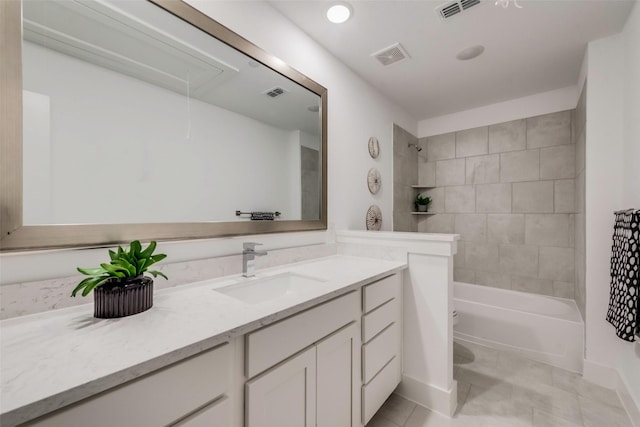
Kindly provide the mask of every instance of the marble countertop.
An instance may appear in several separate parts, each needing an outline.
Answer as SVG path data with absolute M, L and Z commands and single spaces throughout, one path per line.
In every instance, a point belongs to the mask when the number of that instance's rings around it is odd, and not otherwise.
M 204 281 L 155 292 L 153 308 L 143 313 L 119 319 L 97 319 L 93 317 L 93 303 L 85 305 L 0 321 L 0 413 L 2 426 L 13 426 L 83 399 L 158 369 L 354 289 L 407 267 L 406 262 L 343 256 L 338 255 L 259 271 L 250 279 L 234 276 Z M 322 279 L 321 282 L 258 304 L 248 304 L 213 290 L 240 281 L 259 280 L 286 272 Z

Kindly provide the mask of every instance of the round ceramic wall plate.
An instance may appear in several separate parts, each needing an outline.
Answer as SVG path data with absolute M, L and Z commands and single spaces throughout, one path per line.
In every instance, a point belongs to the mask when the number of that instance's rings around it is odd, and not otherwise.
M 367 230 L 372 230 L 377 231 L 381 229 L 382 221 L 382 214 L 380 208 L 376 205 L 371 205 L 368 210 L 366 216 L 366 226 Z
M 374 159 L 378 157 L 379 153 L 379 143 L 376 137 L 370 137 L 368 143 L 368 149 L 370 156 Z
M 368 188 L 371 194 L 375 194 L 379 191 L 381 184 L 381 176 L 379 171 L 375 168 L 371 168 L 368 173 L 367 178 L 367 182 Z

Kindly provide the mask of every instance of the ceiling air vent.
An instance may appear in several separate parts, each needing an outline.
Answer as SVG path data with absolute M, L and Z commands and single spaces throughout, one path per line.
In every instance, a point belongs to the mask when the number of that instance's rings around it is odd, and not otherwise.
M 393 45 L 371 54 L 371 56 L 378 60 L 383 66 L 386 66 L 408 59 L 409 55 L 399 43 Z
M 480 0 L 461 0 L 460 3 L 462 7 L 463 10 L 465 10 L 480 3 Z
M 272 98 L 275 98 L 287 92 L 287 91 L 280 87 L 275 87 L 273 88 L 268 90 L 263 93 Z
M 480 0 L 461 0 L 459 1 L 451 2 L 441 5 L 435 10 L 442 19 L 447 19 L 478 4 L 480 4 Z

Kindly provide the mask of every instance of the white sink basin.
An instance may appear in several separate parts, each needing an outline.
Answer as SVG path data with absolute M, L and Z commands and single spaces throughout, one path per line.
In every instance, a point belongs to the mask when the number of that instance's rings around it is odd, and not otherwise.
M 305 292 L 309 287 L 323 283 L 326 280 L 290 273 L 285 273 L 264 278 L 244 278 L 235 284 L 215 289 L 213 290 L 250 304 L 256 304 L 282 297 L 288 295 L 299 294 Z

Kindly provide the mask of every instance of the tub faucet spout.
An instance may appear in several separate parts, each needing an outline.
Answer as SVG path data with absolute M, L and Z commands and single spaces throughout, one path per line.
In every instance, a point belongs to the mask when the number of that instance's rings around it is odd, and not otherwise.
M 267 251 L 256 251 L 254 246 L 261 245 L 260 243 L 248 242 L 244 242 L 243 245 L 243 273 L 242 273 L 244 277 L 251 277 L 255 275 L 255 257 L 267 255 Z

